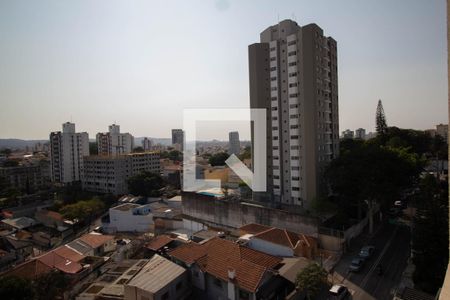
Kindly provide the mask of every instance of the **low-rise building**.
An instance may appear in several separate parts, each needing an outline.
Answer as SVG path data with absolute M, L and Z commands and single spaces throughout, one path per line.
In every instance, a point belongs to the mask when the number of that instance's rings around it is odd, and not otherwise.
M 155 152 L 145 152 L 143 153 L 135 153 L 123 155 L 109 156 L 90 156 L 84 157 L 84 167 L 82 179 L 82 186 L 84 190 L 103 193 L 111 193 L 117 195 L 128 194 L 127 179 L 136 174 L 146 171 L 158 174 L 160 173 L 160 166 L 159 153 Z
M 305 257 L 313 260 L 318 253 L 318 244 L 316 238 L 311 237 L 303 234 L 299 234 L 283 229 L 257 224 L 248 224 L 241 227 L 239 231 L 241 235 L 240 240 L 245 243 L 248 247 L 271 255 L 285 257 L 292 257 L 294 256 Z
M 160 299 L 169 300 L 184 299 L 188 296 L 190 288 L 188 282 L 188 274 L 184 268 L 168 260 L 157 254 L 155 254 L 150 260 L 125 286 L 125 300 Z
M 153 216 L 150 205 L 142 205 L 130 203 L 126 203 L 109 209 L 109 222 L 104 222 L 103 227 L 106 232 L 147 232 L 153 230 Z
M 201 244 L 193 242 L 182 245 L 171 251 L 168 254 L 175 262 L 189 268 L 192 284 L 204 294 L 203 296 L 209 299 L 264 299 L 270 295 L 278 295 L 283 298 L 292 291 L 294 287 L 292 283 L 278 275 L 278 269 L 282 267 L 282 259 L 241 245 L 229 240 L 218 238 L 213 238 Z
M 50 178 L 48 173 L 49 167 L 49 161 L 42 161 L 42 163 L 29 164 L 25 164 L 12 167 L 0 167 L 0 176 L 6 179 L 10 186 L 25 192 L 27 193 L 31 193 L 45 186 L 50 182 Z

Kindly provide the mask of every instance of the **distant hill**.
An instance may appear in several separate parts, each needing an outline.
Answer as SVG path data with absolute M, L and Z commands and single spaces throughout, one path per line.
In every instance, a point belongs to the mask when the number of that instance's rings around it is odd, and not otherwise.
M 28 146 L 29 147 L 31 147 L 38 143 L 42 143 L 41 144 L 49 142 L 49 140 L 31 140 L 13 139 L 0 139 L 0 149 L 3 148 L 20 149 L 24 149 Z

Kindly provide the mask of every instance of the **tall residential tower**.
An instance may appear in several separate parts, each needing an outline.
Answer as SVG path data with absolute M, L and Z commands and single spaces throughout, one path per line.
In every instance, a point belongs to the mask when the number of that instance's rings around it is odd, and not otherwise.
M 240 147 L 239 132 L 235 131 L 231 132 L 229 132 L 229 149 L 228 153 L 231 155 L 232 154 L 239 155 L 240 153 Z
M 61 133 L 60 131 L 50 133 L 50 147 L 51 169 L 51 173 L 52 181 L 62 183 L 70 183 L 75 181 L 79 181 L 82 175 L 83 167 L 83 157 L 89 155 L 89 137 L 87 132 L 77 133 L 75 131 L 75 124 L 67 122 L 62 125 L 63 129 Z
M 295 21 L 285 20 L 264 30 L 260 35 L 260 42 L 249 46 L 250 107 L 267 109 L 267 183 L 268 191 L 264 193 L 254 193 L 254 200 L 269 202 L 276 205 L 308 208 L 312 200 L 318 196 L 320 191 L 327 192 L 322 187 L 321 182 L 324 166 L 339 154 L 338 92 L 337 69 L 337 53 L 336 42 L 333 38 L 324 36 L 322 29 L 315 24 L 311 24 L 301 27 Z
M 113 124 L 108 127 L 109 131 L 105 133 L 97 133 L 96 138 L 98 149 L 98 155 L 116 155 L 127 154 L 131 153 L 134 147 L 134 137 L 129 133 L 120 133 L 120 125 Z

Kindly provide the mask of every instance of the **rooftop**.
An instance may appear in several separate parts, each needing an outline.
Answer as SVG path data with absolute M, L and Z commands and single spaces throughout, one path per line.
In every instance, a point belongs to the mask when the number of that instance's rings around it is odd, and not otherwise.
M 8 225 L 18 229 L 23 229 L 36 225 L 37 223 L 34 219 L 27 217 L 18 217 L 20 218 L 10 219 L 3 219 L 2 222 Z
M 168 253 L 169 255 L 188 264 L 197 263 L 202 270 L 212 275 L 225 281 L 229 281 L 229 276 L 228 272 L 232 269 L 235 273 L 234 282 L 241 288 L 254 293 L 260 285 L 264 275 L 269 271 L 275 268 L 282 261 L 280 258 L 251 249 L 231 241 L 218 238 L 214 238 L 200 245 L 192 242 L 181 246 Z
M 78 239 L 95 249 L 114 239 L 114 236 L 109 235 L 105 235 L 93 233 L 89 233 L 82 236 Z
M 151 240 L 150 242 L 146 244 L 146 248 L 147 248 L 153 251 L 156 251 L 160 249 L 168 244 L 173 241 L 173 239 L 166 235 L 160 235 Z
M 166 286 L 185 272 L 184 268 L 156 254 L 150 259 L 150 260 L 135 277 L 130 280 L 127 284 L 129 286 L 133 286 L 150 292 L 154 294 Z
M 136 208 L 140 206 L 141 205 L 130 203 L 126 203 L 112 208 L 112 209 L 117 210 L 124 211 L 128 211 L 134 208 Z

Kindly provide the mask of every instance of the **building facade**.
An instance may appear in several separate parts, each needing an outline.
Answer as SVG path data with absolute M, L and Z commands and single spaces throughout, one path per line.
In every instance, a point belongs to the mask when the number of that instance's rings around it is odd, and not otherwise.
M 151 139 L 150 139 L 146 137 L 142 140 L 142 146 L 145 152 L 146 151 L 151 151 L 152 149 L 153 144 Z
M 172 146 L 176 149 L 182 151 L 184 146 L 184 131 L 181 129 L 172 129 Z
M 448 124 L 440 124 L 436 125 L 436 134 L 440 136 L 448 143 Z
M 356 136 L 355 135 L 354 131 L 350 130 L 351 129 L 346 129 L 346 130 L 342 132 L 342 138 L 345 139 L 352 139 Z
M 262 108 L 267 110 L 267 193 L 254 193 L 254 200 L 269 202 L 276 205 L 285 205 L 308 208 L 311 201 L 319 194 L 323 169 L 328 162 L 339 155 L 338 91 L 337 72 L 337 53 L 336 42 L 333 38 L 324 36 L 322 29 L 315 24 L 311 24 L 301 27 L 295 21 L 285 20 L 264 30 L 260 35 L 260 43 L 249 45 L 250 104 L 251 108 Z
M 232 154 L 239 155 L 240 153 L 240 147 L 239 132 L 235 131 L 229 133 L 229 151 L 228 151 L 230 155 Z
M 356 139 L 360 139 L 364 140 L 366 137 L 366 130 L 362 128 L 359 128 L 355 130 L 355 137 Z
M 128 178 L 144 171 L 160 174 L 160 158 L 159 153 L 153 152 L 146 152 L 142 153 L 136 153 L 123 155 L 105 156 L 100 155 L 96 156 L 90 156 L 84 157 L 84 167 L 82 179 L 82 185 L 83 189 L 94 192 L 109 193 L 116 195 L 126 194 L 128 192 L 127 183 Z
M 87 132 L 75 133 L 75 123 L 66 122 L 62 125 L 63 131 L 53 132 L 50 135 L 50 168 L 52 180 L 54 182 L 65 183 L 69 183 L 80 180 L 83 168 L 83 157 L 89 155 L 89 137 Z
M 96 136 L 96 140 L 98 148 L 98 155 L 115 155 L 126 154 L 131 153 L 134 147 L 134 137 L 129 133 L 120 133 L 120 126 L 115 124 L 109 125 L 109 131 L 105 133 L 98 133 Z

